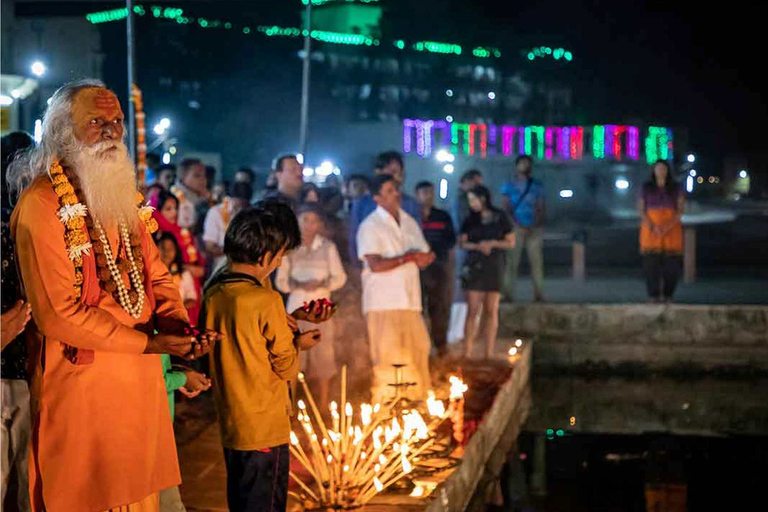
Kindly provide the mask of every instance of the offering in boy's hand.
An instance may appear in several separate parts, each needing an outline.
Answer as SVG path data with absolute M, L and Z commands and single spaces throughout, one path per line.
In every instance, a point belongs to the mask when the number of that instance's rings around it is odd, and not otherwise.
M 337 307 L 334 302 L 324 298 L 320 299 L 317 299 L 310 302 L 303 302 L 302 309 L 308 313 L 311 313 L 314 309 L 316 312 L 316 314 L 321 314 L 324 308 L 329 308 L 334 311 Z
M 303 306 L 292 313 L 292 314 L 296 319 L 314 323 L 321 323 L 331 318 L 337 309 L 337 304 L 325 298 L 309 301 L 311 302 L 304 302 Z

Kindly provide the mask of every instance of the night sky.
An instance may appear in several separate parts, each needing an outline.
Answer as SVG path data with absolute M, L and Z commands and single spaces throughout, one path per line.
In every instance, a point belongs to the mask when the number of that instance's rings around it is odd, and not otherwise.
M 382 24 L 383 38 L 401 37 L 493 46 L 512 51 L 532 46 L 562 46 L 573 51 L 574 59 L 562 76 L 575 90 L 576 123 L 598 123 L 645 122 L 689 128 L 690 143 L 710 172 L 718 172 L 724 156 L 734 153 L 766 153 L 763 132 L 768 116 L 763 78 L 765 18 L 759 2 L 731 1 L 707 8 L 705 2 L 678 2 L 574 1 L 520 2 L 493 0 L 381 0 L 386 12 Z M 299 25 L 300 0 L 273 2 L 220 0 L 215 2 L 203 1 L 157 2 L 162 5 L 181 6 L 192 15 L 214 15 L 266 24 Z M 25 7 L 57 5 L 60 9 L 101 10 L 119 6 L 115 3 L 87 2 L 26 2 Z M 538 65 L 518 58 L 513 65 Z
M 582 82 L 591 83 L 600 94 L 577 99 L 594 104 L 595 98 L 610 111 L 629 116 L 635 113 L 641 117 L 690 128 L 691 145 L 718 163 L 725 154 L 736 151 L 765 151 L 765 135 L 762 131 L 768 119 L 765 92 L 764 74 L 766 17 L 760 6 L 741 1 L 716 3 L 716 8 L 706 8 L 707 2 L 611 2 L 607 1 L 579 2 L 556 0 L 531 4 L 477 0 L 472 2 L 449 0 L 455 7 L 466 11 L 462 19 L 474 24 L 491 23 L 509 28 L 514 38 L 547 45 L 550 38 L 573 48 L 575 68 Z

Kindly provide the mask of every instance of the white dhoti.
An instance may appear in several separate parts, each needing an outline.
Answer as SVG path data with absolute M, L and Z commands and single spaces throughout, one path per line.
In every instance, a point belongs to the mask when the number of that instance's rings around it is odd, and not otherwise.
M 427 390 L 431 387 L 429 368 L 430 338 L 421 312 L 408 310 L 390 310 L 388 311 L 370 311 L 366 314 L 372 370 L 372 403 L 385 402 L 394 396 L 395 389 L 387 384 L 394 384 L 395 374 L 392 364 L 403 364 L 403 382 L 416 382 L 415 386 L 408 387 L 405 396 L 414 400 L 426 400 Z

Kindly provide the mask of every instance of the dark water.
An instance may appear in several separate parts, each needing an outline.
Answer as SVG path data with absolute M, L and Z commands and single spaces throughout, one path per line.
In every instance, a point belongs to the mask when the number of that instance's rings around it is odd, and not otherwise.
M 656 511 L 767 510 L 765 491 L 768 487 L 768 379 L 682 379 L 655 377 L 640 379 L 571 377 L 534 374 L 532 383 L 533 403 L 530 418 L 501 478 L 506 510 L 569 511 Z

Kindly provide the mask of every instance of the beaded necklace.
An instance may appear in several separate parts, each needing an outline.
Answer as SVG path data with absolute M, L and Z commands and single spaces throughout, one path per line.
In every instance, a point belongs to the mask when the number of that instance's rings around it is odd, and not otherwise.
M 82 297 L 83 277 L 83 255 L 90 255 L 90 249 L 94 251 L 100 287 L 112 296 L 131 317 L 138 319 L 142 313 L 145 295 L 143 283 L 143 262 L 140 235 L 130 233 L 126 222 L 123 220 L 118 223 L 118 238 L 117 259 L 113 252 L 106 235 L 100 223 L 89 216 L 87 207 L 79 200 L 79 191 L 71 184 L 75 177 L 66 173 L 59 162 L 54 162 L 49 172 L 55 192 L 59 199 L 60 208 L 58 212 L 59 219 L 65 226 L 65 239 L 68 255 L 75 267 L 74 300 L 78 301 Z M 143 204 L 144 197 L 137 192 L 138 215 L 146 230 L 151 234 L 158 229 L 157 222 L 152 217 L 153 208 Z M 129 283 L 123 282 L 122 272 L 128 273 Z M 87 226 L 91 242 L 83 230 L 83 226 Z M 125 258 L 118 257 L 122 246 Z

